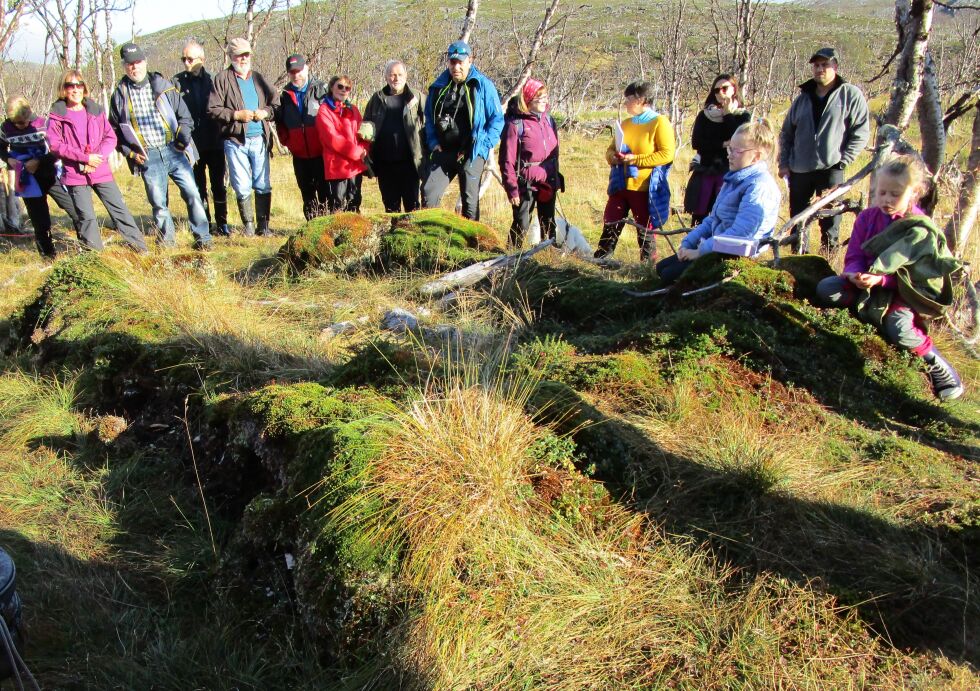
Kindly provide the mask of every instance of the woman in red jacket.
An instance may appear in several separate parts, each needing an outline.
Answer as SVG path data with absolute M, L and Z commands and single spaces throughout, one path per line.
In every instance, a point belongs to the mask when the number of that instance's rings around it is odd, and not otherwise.
M 367 168 L 365 162 L 368 152 L 367 143 L 358 133 L 363 119 L 358 109 L 349 99 L 352 91 L 352 80 L 347 76 L 333 76 L 329 83 L 329 94 L 320 105 L 317 116 L 317 129 L 321 143 L 327 189 L 328 212 L 347 211 L 359 212 L 361 200 L 361 186 L 362 174 Z

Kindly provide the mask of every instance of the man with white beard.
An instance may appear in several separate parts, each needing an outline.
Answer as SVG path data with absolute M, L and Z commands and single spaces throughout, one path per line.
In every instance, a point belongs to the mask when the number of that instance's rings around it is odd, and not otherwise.
M 259 235 L 271 235 L 269 224 L 271 209 L 270 156 L 272 131 L 270 125 L 278 113 L 280 105 L 279 94 L 260 74 L 251 69 L 251 46 L 244 38 L 235 38 L 226 46 L 230 67 L 215 74 L 208 104 L 208 115 L 217 122 L 227 162 L 231 185 L 235 193 L 246 236 L 254 235 L 257 228 Z M 251 206 L 254 192 L 254 214 Z

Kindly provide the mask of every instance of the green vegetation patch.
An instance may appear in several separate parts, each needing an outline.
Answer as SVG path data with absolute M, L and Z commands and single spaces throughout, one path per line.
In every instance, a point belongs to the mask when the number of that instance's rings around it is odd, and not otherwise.
M 428 209 L 393 217 L 391 230 L 382 236 L 378 261 L 383 268 L 403 267 L 428 272 L 440 272 L 452 270 L 490 258 L 503 252 L 505 247 L 492 228 L 477 221 L 465 219 L 453 213 L 440 209 Z
M 351 212 L 345 212 L 315 218 L 309 221 L 296 233 L 290 237 L 280 252 L 280 256 L 297 272 L 310 268 L 350 271 L 364 268 L 374 260 L 378 249 L 378 235 L 385 225 L 388 218 L 382 217 L 373 219 Z

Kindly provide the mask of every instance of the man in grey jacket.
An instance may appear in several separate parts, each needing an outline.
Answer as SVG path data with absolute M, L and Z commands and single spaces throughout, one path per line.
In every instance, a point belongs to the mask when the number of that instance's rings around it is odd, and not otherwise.
M 780 137 L 779 176 L 789 178 L 790 214 L 794 215 L 806 209 L 814 195 L 819 195 L 844 181 L 845 167 L 853 162 L 866 145 L 870 133 L 868 104 L 859 88 L 847 82 L 838 75 L 838 55 L 834 48 L 824 47 L 810 57 L 813 78 L 800 85 L 800 93 L 794 100 L 782 126 Z M 839 246 L 840 216 L 820 220 L 822 250 L 832 250 Z

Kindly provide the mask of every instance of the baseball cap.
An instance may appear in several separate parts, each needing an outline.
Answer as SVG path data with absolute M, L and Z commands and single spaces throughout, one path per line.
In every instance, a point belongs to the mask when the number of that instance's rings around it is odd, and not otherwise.
M 823 47 L 814 53 L 809 60 L 809 64 L 819 59 L 833 60 L 835 63 L 839 62 L 837 50 L 832 47 Z
M 286 68 L 287 72 L 296 72 L 301 70 L 307 64 L 304 56 L 300 54 L 291 54 L 286 60 Z
M 134 43 L 129 42 L 120 47 L 120 56 L 124 64 L 131 64 L 146 60 L 146 55 L 140 47 Z
M 447 51 L 447 59 L 461 59 L 471 55 L 471 50 L 469 45 L 465 41 L 456 41 L 450 44 Z
M 251 47 L 248 41 L 243 38 L 235 38 L 228 43 L 227 50 L 228 56 L 232 58 L 246 53 L 251 53 Z

